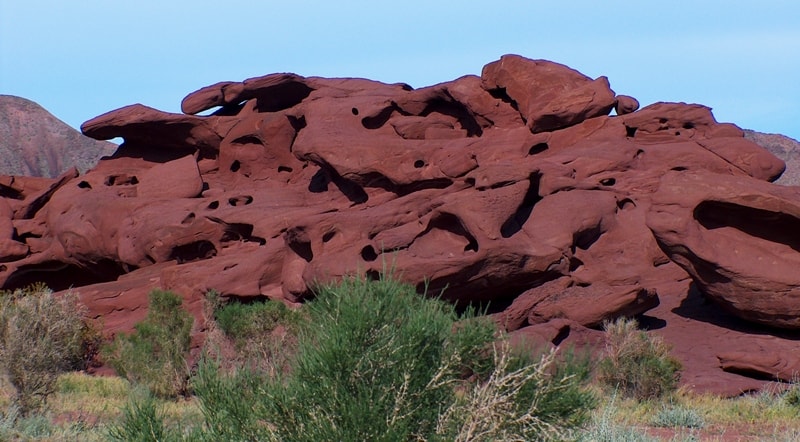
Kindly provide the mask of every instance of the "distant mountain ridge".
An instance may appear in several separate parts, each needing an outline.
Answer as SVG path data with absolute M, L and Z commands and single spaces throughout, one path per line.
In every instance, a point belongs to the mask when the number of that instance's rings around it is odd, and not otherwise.
M 54 177 L 74 166 L 83 172 L 95 166 L 98 160 L 105 155 L 110 155 L 117 149 L 117 145 L 107 142 L 94 140 L 83 135 L 54 116 L 35 102 L 20 97 L 8 95 L 0 95 L 0 175 L 20 175 L 40 177 Z
M 750 130 L 744 130 L 746 138 L 758 144 L 772 153 L 786 163 L 786 170 L 782 176 L 775 182 L 778 184 L 787 185 L 800 186 L 800 142 L 784 135 L 763 133 Z

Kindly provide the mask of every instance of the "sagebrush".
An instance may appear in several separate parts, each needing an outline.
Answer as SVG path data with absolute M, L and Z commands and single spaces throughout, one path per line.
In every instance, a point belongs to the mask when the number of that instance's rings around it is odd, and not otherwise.
M 9 292 L 0 292 L 0 366 L 15 390 L 15 400 L 23 416 L 46 405 L 48 398 L 55 392 L 58 375 L 68 371 L 83 368 L 90 356 L 86 351 L 92 346 L 87 342 L 97 342 L 92 330 L 85 320 L 86 308 L 79 303 L 78 296 L 72 293 L 56 296 L 42 284 Z
M 657 398 L 674 391 L 680 378 L 681 363 L 670 355 L 670 347 L 658 337 L 649 335 L 643 331 L 639 330 L 637 320 L 622 318 L 614 322 L 607 322 L 603 325 L 606 332 L 606 354 L 599 364 L 598 378 L 600 382 L 612 388 L 618 389 L 624 396 L 645 399 Z

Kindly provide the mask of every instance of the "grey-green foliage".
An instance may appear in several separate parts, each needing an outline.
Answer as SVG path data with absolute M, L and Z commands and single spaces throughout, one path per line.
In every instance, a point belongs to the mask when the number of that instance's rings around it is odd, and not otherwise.
M 174 397 L 186 391 L 189 374 L 186 358 L 190 343 L 190 333 L 193 322 L 191 315 L 182 308 L 182 299 L 170 291 L 154 290 L 149 294 L 149 310 L 145 320 L 135 325 L 135 331 L 129 335 L 121 334 L 117 336 L 113 343 L 104 349 L 105 358 L 119 374 L 134 383 L 146 385 L 152 393 L 160 397 Z
M 705 426 L 705 419 L 695 410 L 681 406 L 663 406 L 656 415 L 653 421 L 653 426 L 664 427 L 674 427 L 697 428 L 701 428 Z
M 56 390 L 56 382 L 59 375 L 80 365 L 84 356 L 84 341 L 88 334 L 84 320 L 85 308 L 79 303 L 76 295 L 71 293 L 56 296 L 42 284 L 25 289 L 0 293 L 0 366 L 15 390 L 15 399 L 22 415 L 39 410 Z
M 306 306 L 308 319 L 300 328 L 297 353 L 287 376 L 267 377 L 245 369 L 229 374 L 222 373 L 213 362 L 202 362 L 193 384 L 205 416 L 205 437 L 209 440 L 353 441 L 460 440 L 513 440 L 512 433 L 529 440 L 541 440 L 563 434 L 562 429 L 582 424 L 594 399 L 580 387 L 584 376 L 576 371 L 557 369 L 553 357 L 532 363 L 511 354 L 504 346 L 495 346 L 496 330 L 490 319 L 459 316 L 451 305 L 417 295 L 412 287 L 390 279 L 367 281 L 353 278 L 318 289 L 315 299 Z M 481 399 L 490 397 L 506 411 L 487 420 L 482 414 Z M 515 418 L 530 424 L 519 425 Z
M 598 380 L 612 389 L 617 390 L 627 397 L 633 397 L 639 400 L 657 398 L 675 391 L 679 379 L 681 366 L 680 362 L 670 355 L 670 348 L 659 337 L 651 336 L 639 329 L 635 319 L 621 318 L 615 322 L 604 323 L 606 334 L 606 355 L 599 365 Z

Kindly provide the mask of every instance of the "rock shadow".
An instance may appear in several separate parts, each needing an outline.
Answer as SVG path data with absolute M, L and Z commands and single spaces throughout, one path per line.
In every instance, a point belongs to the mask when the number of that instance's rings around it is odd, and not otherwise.
M 794 331 L 761 325 L 749 322 L 734 315 L 725 310 L 723 306 L 715 303 L 709 299 L 697 288 L 696 284 L 692 283 L 685 298 L 681 301 L 680 305 L 671 311 L 677 315 L 686 318 L 711 324 L 723 328 L 747 334 L 758 335 L 767 335 L 789 340 L 800 341 L 800 330 Z

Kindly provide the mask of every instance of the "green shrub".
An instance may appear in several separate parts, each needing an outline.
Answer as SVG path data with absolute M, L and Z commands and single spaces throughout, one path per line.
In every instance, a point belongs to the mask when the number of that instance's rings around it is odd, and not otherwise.
M 497 338 L 494 323 L 486 318 L 462 318 L 448 304 L 416 295 L 414 288 L 392 280 L 369 281 L 347 278 L 339 284 L 318 288 L 315 299 L 305 307 L 309 319 L 300 325 L 297 354 L 287 375 L 268 377 L 243 369 L 229 375 L 204 362 L 193 382 L 205 416 L 208 440 L 356 441 L 457 440 L 500 440 L 510 433 L 529 440 L 543 440 L 583 421 L 593 397 L 580 388 L 580 377 L 557 370 L 552 356 L 533 364 L 510 353 L 505 346 L 493 346 Z M 504 412 L 494 412 L 487 419 L 482 399 L 491 397 Z
M 120 423 L 108 428 L 108 437 L 112 440 L 131 442 L 174 441 L 181 440 L 177 434 L 166 427 L 164 415 L 156 399 L 151 394 L 134 394 L 122 410 L 122 418 Z
M 48 397 L 56 391 L 57 379 L 59 375 L 70 370 L 82 368 L 86 361 L 86 340 L 91 337 L 90 329 L 84 321 L 85 308 L 79 304 L 77 296 L 71 293 L 55 297 L 51 291 L 41 284 L 27 289 L 0 293 L 0 365 L 15 390 L 15 400 L 23 416 L 46 405 Z
M 609 387 L 618 389 L 623 395 L 641 400 L 660 397 L 675 390 L 679 379 L 681 366 L 679 362 L 669 354 L 670 348 L 659 337 L 651 337 L 639 329 L 636 320 L 622 318 L 615 322 L 608 322 L 603 325 L 606 331 L 606 356 L 600 361 L 598 380 Z
M 289 361 L 294 353 L 299 316 L 295 311 L 290 309 L 280 302 L 272 301 L 258 301 L 247 303 L 231 301 L 224 304 L 218 302 L 213 314 L 215 322 L 226 338 L 226 342 L 231 342 L 236 352 L 235 360 L 240 365 L 245 365 L 255 370 L 273 375 L 284 372 L 288 369 Z
M 149 296 L 149 310 L 145 320 L 135 325 L 135 330 L 131 335 L 119 334 L 110 346 L 105 348 L 105 357 L 109 364 L 122 376 L 134 383 L 145 385 L 152 393 L 159 397 L 174 397 L 186 392 L 189 370 L 185 359 L 190 345 L 190 333 L 193 322 L 191 315 L 181 308 L 181 298 L 175 294 L 167 291 L 153 290 Z

